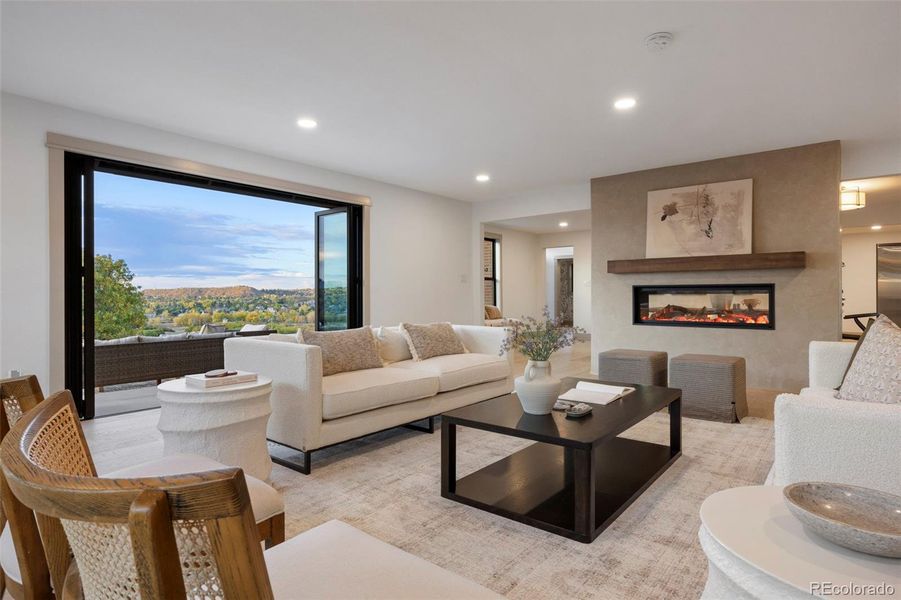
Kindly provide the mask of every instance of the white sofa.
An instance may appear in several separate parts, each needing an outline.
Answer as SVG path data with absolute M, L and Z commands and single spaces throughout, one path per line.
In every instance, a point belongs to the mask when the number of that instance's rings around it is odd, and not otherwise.
M 273 461 L 306 473 L 310 472 L 310 453 L 315 450 L 379 431 L 425 419 L 432 417 L 446 411 L 509 393 L 513 386 L 512 356 L 498 354 L 506 333 L 506 329 L 481 326 L 453 325 L 468 353 L 436 357 L 414 362 L 397 327 L 381 328 L 390 341 L 381 346 L 383 359 L 388 355 L 392 360 L 383 367 L 323 376 L 320 347 L 297 343 L 294 335 L 273 334 L 265 337 L 231 338 L 225 341 L 225 367 L 255 372 L 273 378 L 271 398 L 272 410 L 267 432 L 268 439 L 294 450 L 300 461 L 290 460 L 281 454 L 273 454 Z
M 802 389 L 799 394 L 782 394 L 777 397 L 775 407 L 775 461 L 767 480 L 770 485 L 785 485 L 800 481 L 828 481 L 869 487 L 901 495 L 901 468 L 898 461 L 901 456 L 901 405 L 859 402 L 835 398 L 835 388 L 839 386 L 854 349 L 854 342 L 811 342 L 809 350 L 809 387 Z

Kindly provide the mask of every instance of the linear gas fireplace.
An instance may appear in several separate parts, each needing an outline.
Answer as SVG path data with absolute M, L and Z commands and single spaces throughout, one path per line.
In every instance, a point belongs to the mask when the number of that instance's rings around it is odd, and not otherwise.
M 633 324 L 652 325 L 760 329 L 775 329 L 775 284 L 681 285 L 657 286 L 633 286 Z

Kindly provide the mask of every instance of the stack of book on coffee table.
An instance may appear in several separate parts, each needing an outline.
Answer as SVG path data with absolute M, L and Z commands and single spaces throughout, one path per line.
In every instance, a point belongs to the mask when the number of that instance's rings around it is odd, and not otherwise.
M 632 387 L 617 386 L 585 381 L 579 381 L 576 386 L 560 396 L 560 400 L 579 403 L 595 404 L 606 405 L 636 390 Z

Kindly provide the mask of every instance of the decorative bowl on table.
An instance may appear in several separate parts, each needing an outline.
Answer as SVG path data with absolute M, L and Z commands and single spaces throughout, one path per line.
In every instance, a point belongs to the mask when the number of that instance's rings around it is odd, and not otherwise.
M 785 487 L 783 493 L 789 510 L 806 527 L 815 533 L 840 546 L 872 555 L 901 559 L 901 496 L 858 486 L 820 482 L 800 482 Z

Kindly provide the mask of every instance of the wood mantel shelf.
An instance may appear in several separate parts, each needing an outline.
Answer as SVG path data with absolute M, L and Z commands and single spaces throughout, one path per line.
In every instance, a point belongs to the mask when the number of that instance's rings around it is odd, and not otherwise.
M 803 269 L 806 265 L 806 253 L 802 251 L 789 252 L 759 253 L 731 255 L 697 256 L 622 260 L 608 260 L 607 265 L 607 272 L 613 274 L 672 272 L 749 270 L 764 269 Z

